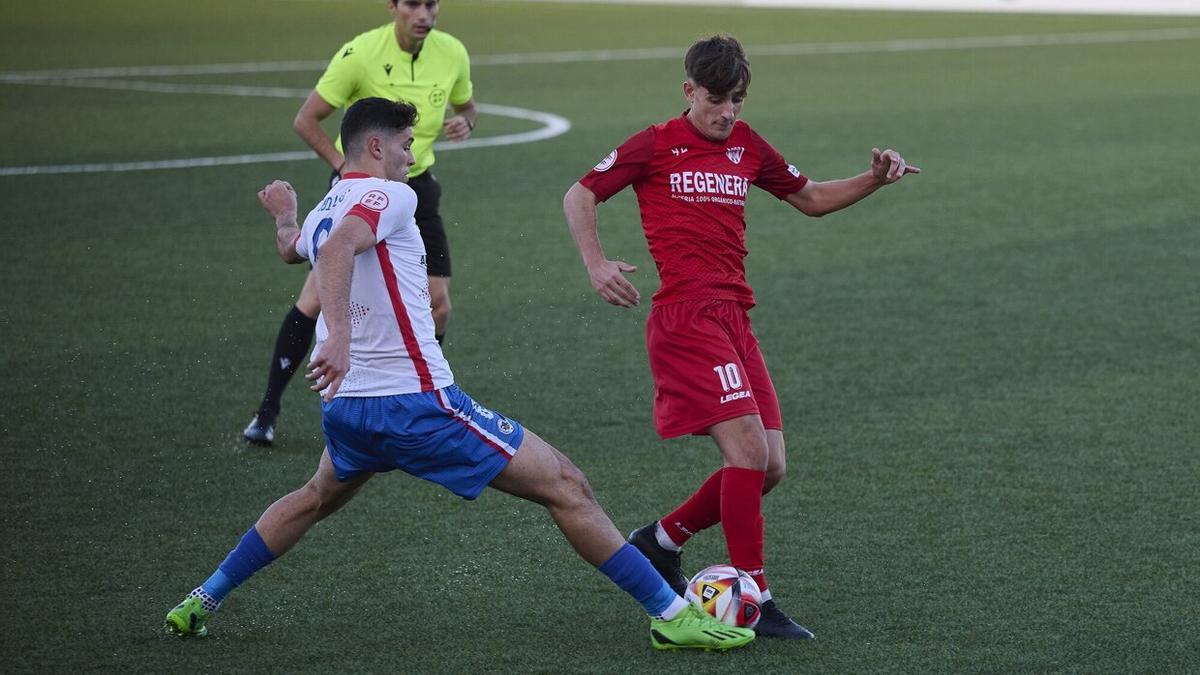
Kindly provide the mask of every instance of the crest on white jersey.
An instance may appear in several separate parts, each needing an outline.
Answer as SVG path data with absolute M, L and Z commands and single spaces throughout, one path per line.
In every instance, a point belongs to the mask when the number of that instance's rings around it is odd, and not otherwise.
M 389 206 L 389 200 L 387 194 L 379 190 L 370 190 L 361 197 L 360 204 L 369 209 L 375 211 L 383 211 Z
M 593 168 L 598 172 L 604 172 L 611 168 L 615 163 L 619 152 L 615 149 Z
M 735 164 L 740 164 L 744 151 L 744 147 L 740 146 L 727 148 L 726 153 L 728 159 Z

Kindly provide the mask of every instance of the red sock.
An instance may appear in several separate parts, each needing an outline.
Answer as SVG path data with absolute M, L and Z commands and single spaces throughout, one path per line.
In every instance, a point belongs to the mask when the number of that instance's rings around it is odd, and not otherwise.
M 731 565 L 748 573 L 756 582 L 760 590 L 765 590 L 767 585 L 764 573 L 764 520 L 761 514 L 762 491 L 766 472 L 736 467 L 725 467 L 720 494 L 721 519 Z
M 693 535 L 721 521 L 721 495 L 722 475 L 725 469 L 721 468 L 709 476 L 699 489 L 673 511 L 662 518 L 660 522 L 664 530 L 672 541 L 681 547 Z

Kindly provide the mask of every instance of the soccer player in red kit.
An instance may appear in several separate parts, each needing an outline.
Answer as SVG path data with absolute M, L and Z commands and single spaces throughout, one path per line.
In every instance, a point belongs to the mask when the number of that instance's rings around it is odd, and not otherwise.
M 801 639 L 812 638 L 812 633 L 789 618 L 774 602 L 764 575 L 762 497 L 783 479 L 786 464 L 780 405 L 747 313 L 756 301 L 745 277 L 745 199 L 752 184 L 812 217 L 842 209 L 919 168 L 907 164 L 896 151 L 873 149 L 869 170 L 851 178 L 821 182 L 810 180 L 738 117 L 750 83 L 751 69 L 740 43 L 731 36 L 719 35 L 695 42 L 686 54 L 683 93 L 690 107 L 683 115 L 635 134 L 568 190 L 563 210 L 595 291 L 608 303 L 626 308 L 638 305 L 640 294 L 625 276 L 637 268 L 606 256 L 597 237 L 597 205 L 631 184 L 637 195 L 644 232 L 661 280 L 647 321 L 646 340 L 655 389 L 654 424 L 663 439 L 692 434 L 710 434 L 721 451 L 724 464 L 673 512 L 631 534 L 630 539 L 680 593 L 688 581 L 681 569 L 680 549 L 692 535 L 721 522 L 731 564 L 752 575 L 764 595 L 758 635 Z

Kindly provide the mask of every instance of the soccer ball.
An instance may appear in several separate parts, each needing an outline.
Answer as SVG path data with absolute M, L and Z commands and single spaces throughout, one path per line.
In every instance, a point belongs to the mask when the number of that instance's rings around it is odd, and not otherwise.
M 693 577 L 688 584 L 685 598 L 727 625 L 738 627 L 753 628 L 759 621 L 762 601 L 761 594 L 755 581 L 746 573 L 728 565 L 715 565 L 704 569 Z

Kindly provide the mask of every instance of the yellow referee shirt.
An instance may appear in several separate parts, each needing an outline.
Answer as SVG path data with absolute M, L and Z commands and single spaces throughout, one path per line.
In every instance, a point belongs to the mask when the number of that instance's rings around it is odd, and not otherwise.
M 410 170 L 410 178 L 424 173 L 435 161 L 432 146 L 443 125 L 447 104 L 460 105 L 472 98 L 469 57 L 464 45 L 453 36 L 435 29 L 428 34 L 419 53 L 415 56 L 402 50 L 395 39 L 395 23 L 388 24 L 361 34 L 344 45 L 334 56 L 316 86 L 317 93 L 334 108 L 344 108 L 363 98 L 378 97 L 407 102 L 416 105 L 420 118 L 414 130 L 413 152 L 415 163 Z M 335 144 L 341 151 L 340 136 Z

